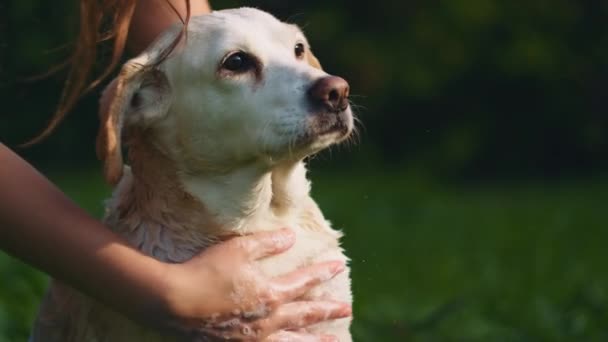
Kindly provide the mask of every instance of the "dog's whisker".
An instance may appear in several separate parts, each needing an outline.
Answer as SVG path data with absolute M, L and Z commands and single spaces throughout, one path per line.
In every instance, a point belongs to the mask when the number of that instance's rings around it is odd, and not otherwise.
M 367 110 L 367 107 L 363 106 L 364 105 L 359 105 L 351 103 L 350 105 L 353 110 L 356 111 L 363 110 Z
M 270 148 L 270 144 L 268 140 L 268 135 L 269 137 L 268 131 L 270 130 L 271 120 L 266 120 L 262 126 L 261 143 L 261 151 L 265 152 L 269 150 Z
M 366 98 L 369 96 L 365 95 L 357 94 L 350 93 L 349 96 L 351 98 Z
M 289 158 L 292 158 L 293 156 L 293 149 L 295 149 L 295 145 L 297 144 L 297 135 L 293 133 L 291 133 L 288 145 L 288 154 Z

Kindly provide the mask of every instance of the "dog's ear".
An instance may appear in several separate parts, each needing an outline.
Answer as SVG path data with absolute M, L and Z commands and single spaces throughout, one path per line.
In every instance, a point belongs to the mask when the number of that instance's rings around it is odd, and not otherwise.
M 315 68 L 322 70 L 322 67 L 319 61 L 314 55 L 311 50 L 308 50 L 306 54 L 306 56 L 308 64 Z
M 167 114 L 170 101 L 170 89 L 167 78 L 163 72 L 151 66 L 148 62 L 148 58 L 142 57 L 127 62 L 123 67 L 118 77 L 111 82 L 104 91 L 100 103 L 100 126 L 97 138 L 96 148 L 97 156 L 103 163 L 103 171 L 105 179 L 109 184 L 114 185 L 119 181 L 123 173 L 123 162 L 121 136 L 123 130 L 135 126 L 144 128 L 152 122 L 163 117 Z

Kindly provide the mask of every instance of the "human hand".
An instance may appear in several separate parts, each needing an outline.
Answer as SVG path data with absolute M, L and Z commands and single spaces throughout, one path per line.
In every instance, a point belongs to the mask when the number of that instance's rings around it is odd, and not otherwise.
M 170 314 L 168 328 L 194 341 L 217 340 L 292 341 L 335 341 L 334 336 L 318 336 L 297 332 L 300 328 L 328 320 L 351 316 L 350 304 L 330 301 L 293 301 L 315 286 L 332 278 L 344 270 L 345 266 L 342 261 L 325 262 L 306 267 L 285 275 L 273 278 L 266 277 L 256 265 L 255 261 L 285 251 L 293 245 L 296 237 L 292 231 L 284 229 L 279 231 L 258 233 L 253 235 L 238 237 L 209 248 L 186 263 L 167 265 L 168 297 L 167 302 Z

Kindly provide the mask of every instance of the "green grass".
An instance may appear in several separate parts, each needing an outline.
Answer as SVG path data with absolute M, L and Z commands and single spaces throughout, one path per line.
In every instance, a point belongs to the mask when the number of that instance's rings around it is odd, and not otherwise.
M 362 341 L 608 341 L 608 234 L 607 223 L 608 183 L 599 182 L 539 183 L 517 183 L 501 185 L 440 186 L 406 177 L 396 171 L 378 172 L 371 174 L 326 173 L 313 172 L 314 195 L 329 219 L 346 233 L 344 244 L 351 259 L 355 308 L 354 335 Z M 6 256 L 0 254 L 0 341 L 24 341 L 46 283 L 45 276 Z M 107 193 L 98 175 L 81 172 L 53 177 L 68 194 L 92 213 L 99 214 L 102 199 Z

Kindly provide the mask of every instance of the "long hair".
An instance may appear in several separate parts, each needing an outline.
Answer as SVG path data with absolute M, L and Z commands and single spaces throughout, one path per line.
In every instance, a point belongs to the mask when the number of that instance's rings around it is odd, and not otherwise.
M 38 143 L 48 137 L 57 127 L 82 96 L 97 86 L 109 76 L 120 62 L 125 49 L 129 29 L 135 8 L 137 0 L 80 0 L 80 28 L 74 50 L 66 64 L 70 64 L 70 69 L 56 111 L 43 131 L 23 146 L 28 146 Z M 108 64 L 97 77 L 90 81 L 90 77 L 97 61 L 98 44 L 104 41 L 112 41 L 111 57 Z M 182 17 L 179 12 L 170 1 L 166 2 L 178 16 L 184 25 L 182 30 L 175 40 L 163 54 L 161 60 L 168 56 L 186 33 L 186 27 L 190 18 L 190 0 L 184 0 L 186 4 L 186 16 Z

